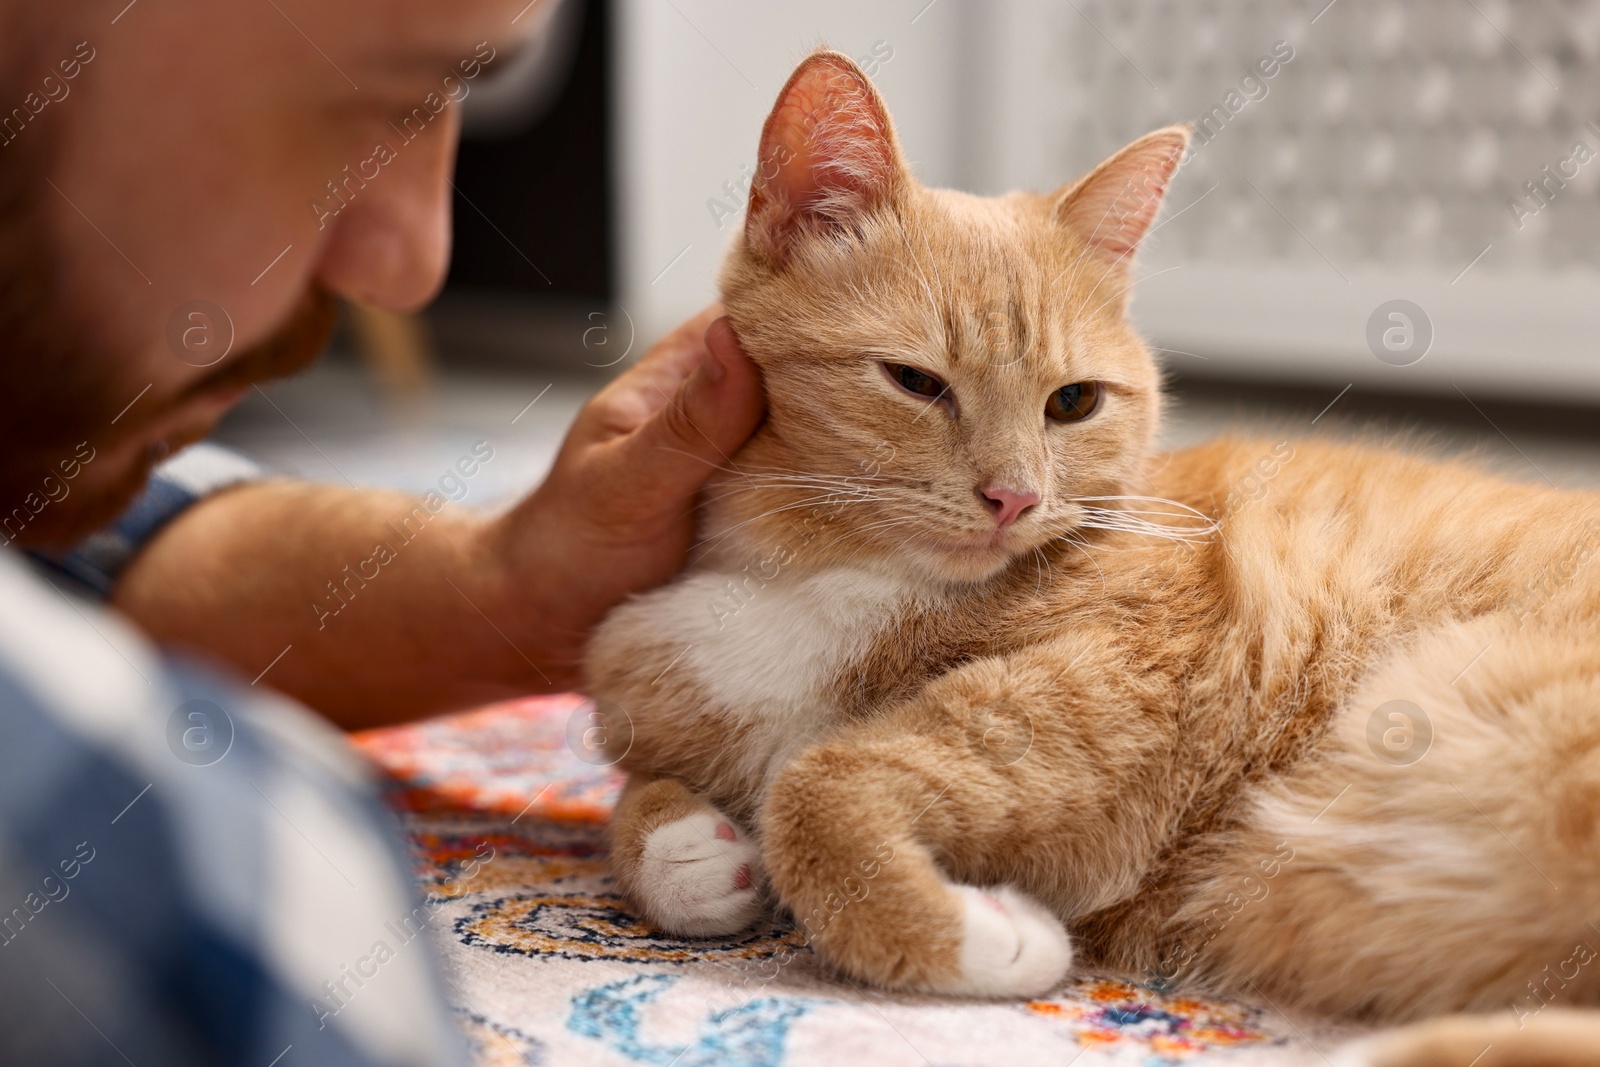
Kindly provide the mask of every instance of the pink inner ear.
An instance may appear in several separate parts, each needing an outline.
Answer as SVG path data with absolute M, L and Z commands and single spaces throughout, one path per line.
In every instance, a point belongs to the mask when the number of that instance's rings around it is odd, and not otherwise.
M 868 82 L 846 57 L 823 53 L 805 61 L 782 91 L 763 131 L 757 176 L 751 187 L 747 232 L 753 244 L 780 261 L 797 230 L 842 225 L 873 208 L 890 192 L 899 170 L 888 119 Z
M 1094 243 L 1108 251 L 1119 255 L 1132 252 L 1154 221 L 1167 188 L 1167 175 L 1144 174 L 1131 175 L 1111 204 L 1105 234 Z
M 1069 195 L 1062 207 L 1062 219 L 1089 244 L 1121 258 L 1132 253 L 1155 220 L 1171 177 L 1181 157 L 1185 142 L 1181 138 L 1156 136 L 1137 143 L 1103 164 Z

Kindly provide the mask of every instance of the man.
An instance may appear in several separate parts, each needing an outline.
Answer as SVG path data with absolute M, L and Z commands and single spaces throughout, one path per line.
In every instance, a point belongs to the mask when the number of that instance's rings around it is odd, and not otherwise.
M 460 1041 L 425 947 L 399 949 L 371 964 L 378 932 L 411 916 L 416 901 L 372 788 L 335 733 L 266 687 L 303 701 L 343 727 L 367 726 L 501 696 L 574 686 L 585 636 L 618 599 L 670 577 L 692 541 L 692 498 L 708 473 L 747 438 L 763 414 L 758 376 L 713 310 L 694 318 L 593 399 L 576 421 L 546 482 L 506 514 L 490 520 L 398 494 L 259 479 L 243 464 L 191 448 L 253 383 L 302 368 L 324 345 L 336 296 L 403 311 L 426 303 L 444 276 L 459 86 L 519 44 L 528 0 L 372 0 L 327 5 L 311 0 L 109 0 L 69 5 L 0 1 L 0 494 L 0 744 L 0 1042 L 9 1063 L 461 1063 Z M 385 539 L 385 523 L 410 513 L 418 531 L 329 625 L 308 606 Z M 164 658 L 151 642 L 198 651 L 214 666 Z M 84 586 L 108 591 L 112 611 L 77 596 Z M 21 547 L 50 562 L 29 567 Z

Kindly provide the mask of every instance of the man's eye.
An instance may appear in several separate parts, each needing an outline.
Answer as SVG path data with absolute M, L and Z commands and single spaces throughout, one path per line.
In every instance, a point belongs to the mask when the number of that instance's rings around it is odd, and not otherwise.
M 923 397 L 936 398 L 940 396 L 946 391 L 947 387 L 940 379 L 911 366 L 903 364 L 884 362 L 882 366 L 892 382 L 909 393 Z
M 1090 416 L 1097 408 L 1101 390 L 1098 382 L 1082 382 L 1065 386 L 1050 394 L 1046 404 L 1046 416 L 1052 420 L 1062 422 L 1080 421 Z

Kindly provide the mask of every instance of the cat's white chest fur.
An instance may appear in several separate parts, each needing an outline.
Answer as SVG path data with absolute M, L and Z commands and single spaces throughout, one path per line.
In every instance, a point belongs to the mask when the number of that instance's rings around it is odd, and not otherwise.
M 713 571 L 687 575 L 674 586 L 655 595 L 649 611 L 652 620 L 684 648 L 671 670 L 689 671 L 712 705 L 733 719 L 756 726 L 770 741 L 757 746 L 766 758 L 777 752 L 779 738 L 804 739 L 809 728 L 825 721 L 838 711 L 832 696 L 835 680 L 870 648 L 872 641 L 915 600 L 915 588 L 905 580 L 862 570 L 841 568 L 800 576 L 778 575 L 764 583 Z

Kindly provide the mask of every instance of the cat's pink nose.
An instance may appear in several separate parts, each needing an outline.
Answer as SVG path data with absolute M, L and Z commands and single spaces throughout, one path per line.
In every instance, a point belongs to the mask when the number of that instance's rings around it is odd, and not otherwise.
M 976 493 L 994 515 L 997 527 L 1004 528 L 1010 525 L 1027 510 L 1040 502 L 1040 496 L 1034 491 L 1021 491 L 1001 486 L 979 487 Z

